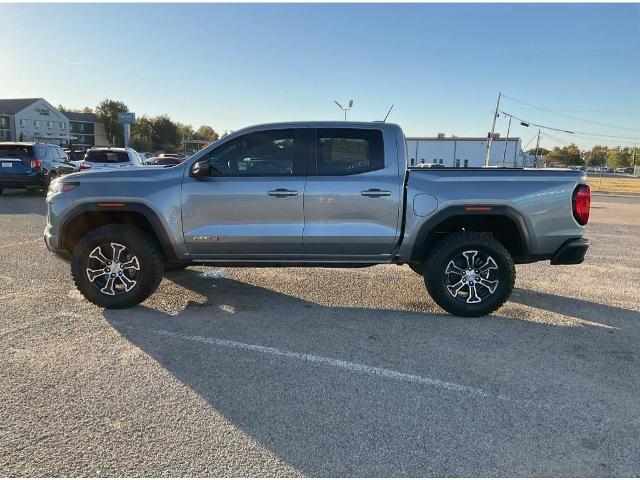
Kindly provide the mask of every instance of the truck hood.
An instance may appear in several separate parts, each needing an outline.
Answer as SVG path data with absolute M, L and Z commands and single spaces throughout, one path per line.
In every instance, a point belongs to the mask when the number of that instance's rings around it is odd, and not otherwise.
M 64 176 L 64 181 L 93 182 L 103 182 L 107 181 L 120 182 L 136 182 L 155 181 L 168 179 L 172 177 L 178 178 L 182 178 L 184 170 L 184 163 L 173 167 L 155 166 L 150 166 L 131 168 L 86 170 Z

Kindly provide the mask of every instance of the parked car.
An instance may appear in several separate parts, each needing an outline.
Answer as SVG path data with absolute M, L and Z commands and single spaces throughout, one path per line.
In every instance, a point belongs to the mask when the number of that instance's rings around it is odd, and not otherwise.
M 151 157 L 153 158 L 146 159 L 144 163 L 147 165 L 172 166 L 177 165 L 183 162 L 185 160 L 181 158 L 171 157 Z
M 0 142 L 0 195 L 4 189 L 15 188 L 21 189 L 30 188 L 39 189 L 46 192 L 50 183 L 58 177 L 79 171 L 78 167 L 72 164 L 66 154 L 58 145 L 33 142 Z
M 624 174 L 628 173 L 628 169 L 624 167 L 620 167 L 615 169 L 614 173 L 620 174 Z
M 160 158 L 171 158 L 183 160 L 186 158 L 185 155 L 178 153 L 162 153 L 157 156 Z
M 94 169 L 99 170 L 110 169 L 119 169 L 125 167 L 142 167 L 143 161 L 135 150 L 131 148 L 120 148 L 98 147 L 88 150 L 80 167 L 81 170 L 85 170 Z
M 481 316 L 493 312 L 509 298 L 515 282 L 515 264 L 549 260 L 553 265 L 582 263 L 590 242 L 582 236 L 589 216 L 590 192 L 584 173 L 568 170 L 455 168 L 429 169 L 408 167 L 404 134 L 397 125 L 381 123 L 298 122 L 250 127 L 227 135 L 173 168 L 151 168 L 93 171 L 67 176 L 50 191 L 45 239 L 48 250 L 71 261 L 71 273 L 78 289 L 90 301 L 104 308 L 127 308 L 144 301 L 158 286 L 165 269 L 178 269 L 193 264 L 248 266 L 295 266 L 358 267 L 380 264 L 407 264 L 423 277 L 428 291 L 437 304 L 455 316 Z
M 80 150 L 76 150 L 72 151 L 68 149 L 64 149 L 65 152 L 72 162 L 75 161 L 79 161 L 83 160 L 85 155 L 86 155 L 86 149 Z

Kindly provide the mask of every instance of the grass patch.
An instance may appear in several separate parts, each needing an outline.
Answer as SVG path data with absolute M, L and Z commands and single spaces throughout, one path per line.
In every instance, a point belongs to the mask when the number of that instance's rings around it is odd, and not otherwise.
M 632 194 L 636 194 L 640 195 L 640 178 L 635 178 L 623 177 L 619 178 L 613 177 L 608 177 L 588 176 L 587 181 L 593 192 L 619 193 Z

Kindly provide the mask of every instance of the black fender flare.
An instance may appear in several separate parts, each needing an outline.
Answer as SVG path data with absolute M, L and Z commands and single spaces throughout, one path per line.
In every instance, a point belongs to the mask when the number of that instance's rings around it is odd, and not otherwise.
M 131 212 L 140 214 L 148 221 L 152 228 L 158 242 L 167 259 L 176 261 L 180 258 L 164 228 L 164 227 L 157 214 L 149 207 L 141 203 L 122 201 L 116 201 L 87 202 L 73 208 L 65 215 L 60 227 L 60 235 L 63 240 L 66 236 L 66 231 L 75 218 L 82 214 L 93 212 L 98 213 L 126 213 Z
M 526 263 L 530 261 L 532 249 L 531 240 L 528 227 L 523 215 L 512 207 L 503 205 L 479 204 L 472 205 L 455 205 L 444 208 L 426 220 L 421 226 L 415 238 L 410 258 L 414 260 L 420 259 L 423 253 L 423 249 L 436 226 L 450 218 L 462 216 L 465 217 L 505 217 L 512 221 L 516 226 L 520 235 L 521 249 L 522 253 L 517 260 L 520 263 Z

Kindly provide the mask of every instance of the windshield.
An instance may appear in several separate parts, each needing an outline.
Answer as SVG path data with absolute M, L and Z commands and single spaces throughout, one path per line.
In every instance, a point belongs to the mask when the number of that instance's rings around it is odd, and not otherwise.
M 126 151 L 114 151 L 102 150 L 100 151 L 90 151 L 86 153 L 85 160 L 86 162 L 103 163 L 124 163 L 129 162 L 129 157 Z

